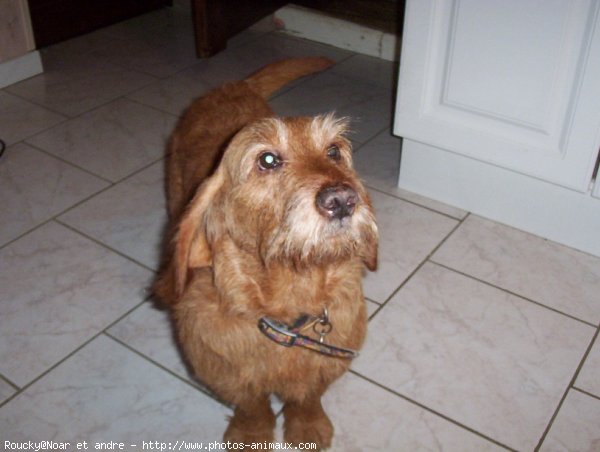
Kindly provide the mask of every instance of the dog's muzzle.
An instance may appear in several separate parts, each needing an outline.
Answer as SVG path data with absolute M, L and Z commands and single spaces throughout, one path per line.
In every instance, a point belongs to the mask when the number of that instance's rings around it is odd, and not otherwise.
M 358 200 L 358 195 L 355 190 L 347 185 L 336 185 L 323 188 L 316 194 L 316 204 L 320 213 L 330 219 L 342 219 L 353 215 Z

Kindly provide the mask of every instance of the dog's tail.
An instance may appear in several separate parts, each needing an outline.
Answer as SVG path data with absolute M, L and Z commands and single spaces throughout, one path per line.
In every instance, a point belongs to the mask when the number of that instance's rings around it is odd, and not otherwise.
M 328 58 L 320 57 L 306 57 L 304 58 L 292 58 L 279 61 L 269 64 L 250 76 L 245 80 L 253 91 L 257 93 L 266 99 L 276 91 L 292 81 L 307 75 L 324 70 L 333 65 L 335 63 Z

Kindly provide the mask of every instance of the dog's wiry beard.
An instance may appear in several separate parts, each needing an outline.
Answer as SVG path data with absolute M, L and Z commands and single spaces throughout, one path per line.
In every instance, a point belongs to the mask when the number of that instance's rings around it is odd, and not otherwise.
M 292 198 L 289 202 L 279 227 L 274 231 L 272 236 L 263 242 L 262 253 L 265 262 L 290 262 L 297 266 L 321 265 L 325 263 L 338 261 L 361 255 L 362 245 L 378 234 L 373 214 L 365 205 L 359 205 L 353 215 L 340 219 L 328 219 L 318 213 L 315 207 L 314 194 L 301 189 Z

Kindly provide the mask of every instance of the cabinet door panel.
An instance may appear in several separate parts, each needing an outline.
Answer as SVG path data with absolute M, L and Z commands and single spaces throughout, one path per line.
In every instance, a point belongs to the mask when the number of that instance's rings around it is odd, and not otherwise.
M 407 5 L 394 132 L 399 135 L 580 191 L 588 191 L 600 140 L 600 15 L 600 1 L 589 0 L 411 0 Z

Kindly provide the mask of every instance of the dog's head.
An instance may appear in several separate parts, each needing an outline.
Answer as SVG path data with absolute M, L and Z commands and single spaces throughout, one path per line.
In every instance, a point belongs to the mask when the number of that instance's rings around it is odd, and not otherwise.
M 378 233 L 371 204 L 365 189 L 352 167 L 351 145 L 345 136 L 348 122 L 327 115 L 310 118 L 266 118 L 245 126 L 231 141 L 216 172 L 202 184 L 182 218 L 176 238 L 175 267 L 178 292 L 183 289 L 188 268 L 211 266 L 213 244 L 224 237 L 229 237 L 239 248 L 258 255 L 266 265 L 277 262 L 288 262 L 298 266 L 322 265 L 359 256 L 370 270 L 375 270 L 377 262 Z

